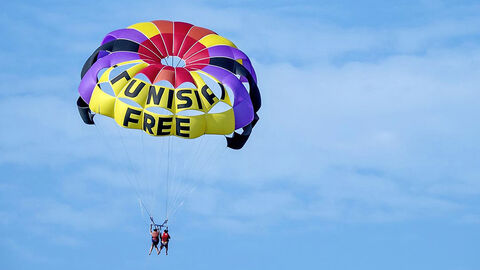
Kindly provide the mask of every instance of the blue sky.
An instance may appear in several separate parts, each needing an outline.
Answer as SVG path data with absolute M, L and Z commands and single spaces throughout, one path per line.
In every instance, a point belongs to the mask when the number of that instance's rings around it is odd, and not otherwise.
M 0 269 L 143 269 L 154 267 L 179 269 L 479 269 L 480 215 L 480 130 L 479 126 L 480 84 L 480 5 L 474 1 L 402 1 L 396 4 L 386 1 L 241 1 L 234 3 L 222 1 L 111 1 L 85 1 L 74 3 L 63 1 L 11 1 L 2 5 L 1 22 L 0 112 L 1 116 L 0 147 Z M 215 173 L 201 176 L 171 224 L 172 242 L 169 257 L 145 256 L 149 242 L 146 225 L 131 184 L 126 179 L 136 173 L 132 166 L 119 166 L 121 154 L 109 150 L 95 128 L 83 125 L 75 105 L 82 64 L 107 32 L 136 23 L 155 19 L 178 20 L 209 28 L 230 39 L 250 57 L 256 70 L 263 99 L 259 123 L 243 151 L 225 151 L 215 162 Z M 113 132 L 105 120 L 105 133 Z

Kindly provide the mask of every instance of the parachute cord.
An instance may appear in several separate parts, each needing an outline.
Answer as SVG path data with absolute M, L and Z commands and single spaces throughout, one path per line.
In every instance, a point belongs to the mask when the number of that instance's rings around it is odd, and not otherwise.
M 152 216 L 148 210 L 143 203 L 141 199 L 139 199 L 139 202 L 142 207 L 143 207 L 142 212 L 143 214 L 143 209 L 146 211 L 150 219 L 152 219 Z
M 182 163 L 185 164 L 186 160 L 185 152 L 184 148 L 180 147 L 178 144 L 178 140 L 176 141 L 178 145 L 175 145 L 175 140 L 174 138 L 174 143 L 172 151 L 174 164 L 172 166 L 172 171 L 170 179 L 172 179 L 171 186 L 169 189 L 169 215 L 171 212 L 172 208 L 174 208 L 176 204 L 175 203 L 175 197 L 171 194 L 176 194 L 178 190 L 180 190 L 181 186 L 180 184 L 182 181 L 181 175 L 178 174 L 179 165 Z
M 214 168 L 217 163 L 225 154 L 228 148 L 225 146 L 207 147 L 209 140 L 205 139 L 206 136 L 202 136 L 199 144 L 198 144 L 194 154 L 192 157 L 194 157 L 195 163 L 199 165 L 197 171 L 201 168 L 208 172 L 210 169 Z M 177 212 L 184 204 L 188 196 L 194 192 L 197 188 L 199 183 L 203 182 L 207 176 L 207 174 L 201 174 L 200 178 L 197 173 L 194 177 L 196 180 L 190 183 L 188 187 L 183 187 L 181 191 L 177 192 L 175 195 L 175 200 L 173 209 L 169 212 L 170 218 L 174 218 L 174 216 Z M 183 177 L 190 179 L 192 171 L 188 169 L 188 173 Z
M 118 157 L 119 156 L 114 154 L 116 152 L 114 147 L 111 145 L 107 139 L 105 134 L 101 128 L 96 124 L 93 126 L 95 126 L 97 131 L 107 147 L 110 148 L 110 151 L 114 156 Z M 144 204 L 139 193 L 137 189 L 134 189 L 135 193 L 136 196 L 139 201 L 141 206 L 143 207 L 149 216 L 151 216 L 150 213 Z M 126 177 L 125 177 L 131 186 L 134 186 L 129 174 L 126 174 Z M 124 147 L 124 149 L 126 153 L 126 149 Z M 128 152 L 127 155 L 128 157 Z M 138 183 L 137 186 L 138 188 Z
M 183 192 L 184 187 L 183 187 L 186 182 L 188 165 L 191 164 L 196 161 L 195 154 L 189 154 L 189 152 L 185 150 L 184 150 L 181 156 L 186 158 L 181 159 L 184 161 L 181 167 L 180 174 L 177 178 L 175 178 L 177 186 L 174 192 L 172 192 L 172 210 L 170 214 L 172 216 L 176 209 L 178 205 L 178 201 L 180 196 Z M 200 142 L 203 140 L 203 136 L 199 138 Z M 193 142 L 188 142 L 191 143 Z
M 155 212 L 155 205 L 156 207 L 155 198 L 154 187 L 151 181 L 144 180 L 146 181 L 142 181 L 147 189 L 146 193 L 148 193 L 148 197 L 147 200 L 149 204 L 151 207 L 152 212 Z M 140 139 L 142 147 L 142 157 L 143 157 L 142 161 L 141 168 L 144 168 L 149 165 L 147 165 L 147 148 L 145 145 L 145 141 L 144 137 L 147 135 L 143 132 L 139 132 L 140 136 Z M 148 176 L 144 175 L 145 179 L 148 178 L 146 177 Z M 151 216 L 150 213 L 149 216 Z
M 142 204 L 140 200 L 139 201 L 140 207 L 143 220 L 145 220 L 145 212 L 143 207 L 142 209 Z M 145 223 L 148 227 L 149 223 L 145 221 Z
M 168 163 L 167 165 L 168 159 L 168 157 L 166 162 L 165 160 L 166 154 L 165 156 L 166 151 L 168 154 L 168 138 L 164 138 L 163 140 L 162 138 L 160 145 L 160 149 L 154 148 L 156 149 L 155 154 L 155 162 L 154 162 L 156 169 L 155 177 L 156 179 L 159 175 L 158 180 L 162 180 L 161 176 L 160 176 L 163 172 L 165 175 L 168 169 Z M 155 204 L 160 203 L 160 197 L 161 199 L 163 204 L 163 196 L 155 196 Z M 158 190 L 156 189 L 162 186 L 155 186 L 155 190 Z M 160 206 L 158 211 L 159 215 L 161 211 Z M 160 194 L 157 191 L 156 195 Z M 162 183 L 163 184 L 164 183 L 160 181 L 160 183 Z M 164 174 L 165 180 L 166 178 Z
M 127 157 L 127 159 L 131 169 L 133 170 L 134 166 L 129 153 L 127 150 L 126 144 L 125 143 L 123 139 L 123 136 L 117 131 L 118 136 L 119 134 L 121 145 L 122 143 L 122 147 Z M 142 189 L 139 181 L 136 175 L 136 173 L 133 173 L 133 177 L 136 183 L 137 188 L 136 192 L 138 193 L 138 190 Z
M 135 179 L 137 188 L 135 189 L 135 193 L 136 193 L 141 205 L 145 210 L 151 219 L 151 217 L 152 217 L 150 213 L 144 203 L 142 199 L 138 190 L 139 188 L 140 190 L 140 183 L 135 173 L 133 175 L 134 181 Z M 130 168 L 132 169 L 134 168 L 133 163 L 131 159 L 130 154 L 128 153 L 126 145 L 123 139 L 123 136 L 117 131 L 119 135 L 125 154 L 126 152 L 128 163 L 129 161 Z M 131 180 L 130 179 L 130 177 L 128 177 L 130 183 L 133 187 Z
M 139 161 L 141 162 L 139 167 L 140 169 L 140 171 L 139 174 L 141 180 L 142 178 L 141 170 L 145 164 L 145 150 L 143 138 L 142 133 L 144 132 L 138 132 L 139 136 L 140 136 L 141 148 L 141 154 L 142 160 Z M 145 180 L 143 184 L 147 189 L 148 190 L 144 192 L 149 193 L 148 182 L 145 182 Z M 150 194 L 146 194 L 145 193 L 146 197 L 145 199 L 150 202 Z
M 170 216 L 172 216 L 184 201 L 186 195 L 190 194 L 192 192 L 196 185 L 191 181 L 192 172 L 191 166 L 186 166 L 192 164 L 198 164 L 201 159 L 199 158 L 204 146 L 207 145 L 207 139 L 205 139 L 205 136 L 201 136 L 196 144 L 191 155 L 188 151 L 184 151 L 183 156 L 186 157 L 181 170 L 179 177 L 175 178 L 176 180 L 178 179 L 178 187 L 175 192 L 173 196 L 173 201 L 172 205 L 173 210 L 170 212 Z M 198 171 L 199 168 L 195 168 L 193 171 Z M 190 180 L 188 183 L 187 180 Z
M 141 199 L 138 199 L 138 203 L 139 202 L 141 207 L 139 208 L 142 209 L 142 215 L 144 219 L 146 217 L 143 215 L 143 211 L 145 208 L 145 213 L 146 211 L 149 219 L 149 220 L 153 220 L 152 214 L 150 214 L 150 213 L 143 203 Z M 148 222 L 144 222 L 147 224 L 148 226 Z
M 170 160 L 171 142 L 171 137 L 170 135 L 168 140 L 167 159 L 167 168 L 166 187 L 166 200 L 165 205 L 166 219 L 168 219 L 168 210 L 169 192 L 169 186 L 170 168 Z

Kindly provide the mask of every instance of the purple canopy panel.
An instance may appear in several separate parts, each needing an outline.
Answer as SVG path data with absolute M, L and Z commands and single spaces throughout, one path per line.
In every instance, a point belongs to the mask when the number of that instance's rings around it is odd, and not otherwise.
M 235 129 L 243 127 L 252 121 L 254 116 L 253 106 L 249 96 L 248 92 L 244 86 L 235 75 L 225 69 L 214 66 L 208 65 L 201 70 L 207 73 L 214 77 L 218 80 L 223 84 L 227 85 L 233 91 L 234 95 L 234 103 L 233 107 L 235 119 Z
M 81 81 L 79 87 L 79 93 L 83 100 L 88 104 L 90 100 L 93 90 L 97 82 L 97 75 L 100 70 L 107 67 L 110 67 L 118 63 L 127 61 L 140 59 L 138 53 L 128 52 L 115 52 L 97 60 L 90 68 L 84 76 Z
M 208 51 L 210 57 L 227 57 L 233 59 L 235 59 L 235 55 L 232 49 L 234 49 L 234 48 L 229 46 L 223 45 L 220 45 L 216 46 L 210 47 L 209 46 Z
M 250 73 L 252 76 L 256 84 L 257 82 L 258 84 L 256 74 L 254 69 L 252 65 L 250 59 L 249 61 L 248 56 L 246 59 L 242 59 L 243 65 Z
M 110 52 L 108 51 L 103 50 L 99 51 L 99 52 L 97 56 L 97 59 L 102 58 L 110 54 Z
M 228 46 L 224 45 L 217 45 L 219 46 L 215 46 L 208 48 L 208 50 L 210 57 L 227 57 L 235 60 L 242 59 L 243 63 L 243 66 L 249 71 L 253 78 L 256 84 L 257 80 L 255 72 L 248 57 L 241 51 L 240 50 L 233 47 Z M 247 80 L 243 80 L 241 81 L 245 81 Z
M 247 55 L 240 50 L 235 48 L 233 48 L 231 47 L 234 54 L 236 60 L 238 59 L 242 59 L 243 66 L 249 71 L 253 78 L 255 82 L 256 83 L 257 83 L 257 79 L 255 71 Z
M 253 106 L 251 102 L 242 102 L 233 107 L 235 120 L 235 129 L 238 129 L 244 127 L 253 121 L 254 117 L 254 111 Z
M 113 40 L 118 39 L 125 39 L 133 41 L 139 44 L 143 42 L 148 39 L 144 34 L 135 29 L 121 29 L 108 33 L 110 34 L 107 34 L 102 42 L 102 45 Z

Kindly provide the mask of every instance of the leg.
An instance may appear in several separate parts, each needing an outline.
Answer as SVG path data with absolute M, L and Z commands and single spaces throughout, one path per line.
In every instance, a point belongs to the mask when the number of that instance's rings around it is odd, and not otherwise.
M 160 249 L 159 251 L 158 246 L 155 246 L 156 252 L 157 250 L 157 255 L 161 254 L 160 253 Z
M 166 255 L 168 255 L 168 242 L 165 246 L 166 251 Z
M 152 242 L 151 247 L 149 251 L 149 255 L 150 255 L 153 249 L 154 245 Z

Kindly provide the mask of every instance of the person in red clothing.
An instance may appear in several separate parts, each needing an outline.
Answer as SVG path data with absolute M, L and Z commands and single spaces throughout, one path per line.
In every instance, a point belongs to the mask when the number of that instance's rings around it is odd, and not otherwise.
M 154 246 L 157 251 L 157 256 L 160 252 L 160 251 L 157 246 L 159 242 L 159 234 L 160 234 L 156 227 L 153 231 L 152 233 L 152 224 L 150 227 L 150 233 L 152 238 L 152 242 L 151 247 L 149 253 L 150 256 Z
M 168 255 L 168 245 L 170 238 L 170 236 L 168 232 L 168 228 L 167 230 L 166 228 L 161 236 L 161 244 L 159 254 L 164 246 L 166 250 L 166 255 Z

